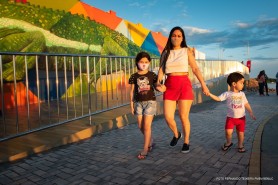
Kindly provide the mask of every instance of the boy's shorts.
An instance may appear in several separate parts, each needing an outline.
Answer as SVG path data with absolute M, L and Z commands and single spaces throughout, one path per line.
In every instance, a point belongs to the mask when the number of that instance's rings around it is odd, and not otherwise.
M 182 100 L 193 100 L 194 98 L 191 82 L 186 74 L 182 76 L 167 76 L 167 78 L 165 82 L 166 90 L 163 95 L 163 100 L 175 100 L 173 101 Z
M 135 102 L 134 108 L 136 116 L 137 115 L 155 115 L 156 113 L 157 102 L 152 100 L 150 101 L 145 101 Z
M 242 132 L 246 131 L 245 130 L 246 120 L 245 115 L 244 117 L 238 118 L 234 118 L 228 117 L 226 118 L 226 122 L 225 129 L 233 129 L 235 125 L 237 130 L 237 131 Z

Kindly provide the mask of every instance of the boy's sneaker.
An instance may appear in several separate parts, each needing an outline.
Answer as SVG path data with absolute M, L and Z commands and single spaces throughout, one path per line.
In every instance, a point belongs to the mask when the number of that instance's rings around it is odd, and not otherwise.
M 175 146 L 180 138 L 182 137 L 182 135 L 179 131 L 178 136 L 178 138 L 176 138 L 175 135 L 170 143 L 170 146 Z
M 191 150 L 189 150 L 189 145 L 185 143 L 184 142 L 181 152 L 183 153 L 187 153 Z

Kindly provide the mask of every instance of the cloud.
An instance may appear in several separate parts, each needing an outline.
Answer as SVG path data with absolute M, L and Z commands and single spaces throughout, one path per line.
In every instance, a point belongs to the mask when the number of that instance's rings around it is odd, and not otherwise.
M 134 9 L 134 7 L 142 9 L 149 9 L 153 7 L 157 6 L 158 0 L 151 0 L 153 1 L 148 1 L 146 5 L 146 3 L 142 3 L 141 1 L 132 1 L 128 2 L 128 6 L 133 7 Z
M 252 57 L 252 60 L 260 60 L 271 61 L 275 61 L 276 60 L 277 62 L 278 58 L 278 57 L 268 57 L 262 56 L 258 56 L 256 57 Z
M 169 21 L 165 20 L 161 21 L 155 22 L 151 25 L 151 30 L 155 30 L 157 32 L 161 32 L 164 36 L 168 37 L 170 31 L 168 27 L 165 25 L 168 25 Z
M 148 7 L 152 7 L 157 6 L 158 0 L 151 0 L 153 1 L 148 1 L 147 5 Z
M 195 46 L 202 45 L 219 44 L 220 44 L 227 41 L 227 35 L 230 34 L 226 31 L 219 32 L 215 31 L 198 32 L 190 30 L 189 35 L 187 32 L 185 33 L 188 41 L 189 40 L 192 46 L 193 45 L 197 45 Z M 204 29 L 200 29 L 198 30 L 202 30 Z
M 186 33 L 186 35 L 191 36 L 197 34 L 203 34 L 212 33 L 213 31 L 207 29 L 203 29 L 194 27 L 183 26 L 185 27 L 182 27 Z
M 133 7 L 140 7 L 140 3 L 138 2 L 133 2 L 129 4 L 128 5 L 128 6 Z
M 263 50 L 271 48 L 271 46 L 264 46 L 260 48 L 257 49 L 259 50 Z
M 249 24 L 240 22 L 236 22 L 235 25 L 236 27 L 241 28 L 248 28 L 249 26 Z
M 180 9 L 181 8 L 185 8 L 186 7 L 185 2 L 179 0 L 175 0 L 175 1 L 172 2 L 174 3 L 171 3 L 176 10 L 177 8 Z
M 278 42 L 278 18 L 272 18 L 266 19 L 261 19 L 254 23 L 248 23 L 238 22 L 234 23 L 234 27 L 226 30 L 220 31 L 216 31 L 203 29 L 197 28 L 184 27 L 189 31 L 188 37 L 192 43 L 192 44 L 197 45 L 212 44 L 216 44 L 218 43 L 220 47 L 225 48 L 236 48 L 241 47 L 245 44 L 246 45 L 249 43 L 250 46 L 262 46 L 267 44 L 276 43 Z
M 189 36 L 193 36 L 193 35 L 195 36 L 199 34 L 201 35 L 209 33 L 210 33 L 214 32 L 212 30 L 197 28 L 198 27 L 193 27 L 183 26 L 182 28 L 184 29 L 186 37 Z M 164 21 L 164 23 L 158 22 L 152 24 L 153 31 L 154 30 L 155 30 L 162 33 L 164 36 L 168 36 L 170 31 L 168 27 L 164 26 L 168 24 L 168 21 Z
M 182 10 L 180 16 L 183 17 L 188 17 L 188 14 L 186 10 Z

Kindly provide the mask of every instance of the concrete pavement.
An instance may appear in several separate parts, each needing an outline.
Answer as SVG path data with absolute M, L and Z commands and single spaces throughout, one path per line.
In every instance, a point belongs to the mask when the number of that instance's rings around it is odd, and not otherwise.
M 180 152 L 182 145 L 181 141 L 174 147 L 170 147 L 169 144 L 173 136 L 165 121 L 162 116 L 157 116 L 152 124 L 153 135 L 156 145 L 146 160 L 138 160 L 136 157 L 142 148 L 143 142 L 143 138 L 136 124 L 132 124 L 121 128 L 100 134 L 80 142 L 56 148 L 39 154 L 33 155 L 17 162 L 0 164 L 0 184 L 56 184 L 60 185 L 65 184 L 165 184 L 178 184 L 185 185 L 201 184 L 199 185 L 207 184 L 211 185 L 216 184 L 258 184 L 267 182 L 260 177 L 268 177 L 271 173 L 264 171 L 260 175 L 261 165 L 260 161 L 261 153 L 261 134 L 265 131 L 269 131 L 263 129 L 267 123 L 278 119 L 272 119 L 278 112 L 278 97 L 272 93 L 269 97 L 261 97 L 256 94 L 247 93 L 247 97 L 255 113 L 257 120 L 251 120 L 247 114 L 247 121 L 245 139 L 245 147 L 248 151 L 242 154 L 237 152 L 236 146 L 237 142 L 235 133 L 233 139 L 234 146 L 227 152 L 223 152 L 220 147 L 224 142 L 224 128 L 226 108 L 224 103 L 215 102 L 211 101 L 193 106 L 190 116 L 191 124 L 191 136 L 190 151 L 187 155 Z M 262 160 L 262 166 L 267 165 L 273 161 Z M 176 119 L 179 129 L 181 128 L 180 120 L 177 115 Z M 268 181 L 278 184 L 278 179 L 274 179 Z M 269 139 L 268 141 L 276 141 Z

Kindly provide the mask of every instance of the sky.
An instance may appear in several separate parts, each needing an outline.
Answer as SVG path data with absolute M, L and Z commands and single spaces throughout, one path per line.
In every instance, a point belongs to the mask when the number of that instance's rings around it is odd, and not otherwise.
M 206 54 L 206 60 L 231 60 L 244 61 L 245 66 L 247 60 L 251 59 L 251 70 L 250 77 L 255 78 L 261 70 L 265 70 L 266 74 L 271 78 L 275 78 L 278 68 L 278 0 L 211 0 L 213 1 L 205 0 L 81 0 L 81 1 L 104 11 L 114 10 L 117 16 L 134 23 L 140 23 L 146 28 L 152 31 L 161 32 L 164 36 L 168 37 L 170 31 L 174 26 L 179 26 L 184 29 L 188 46 L 193 47 Z

